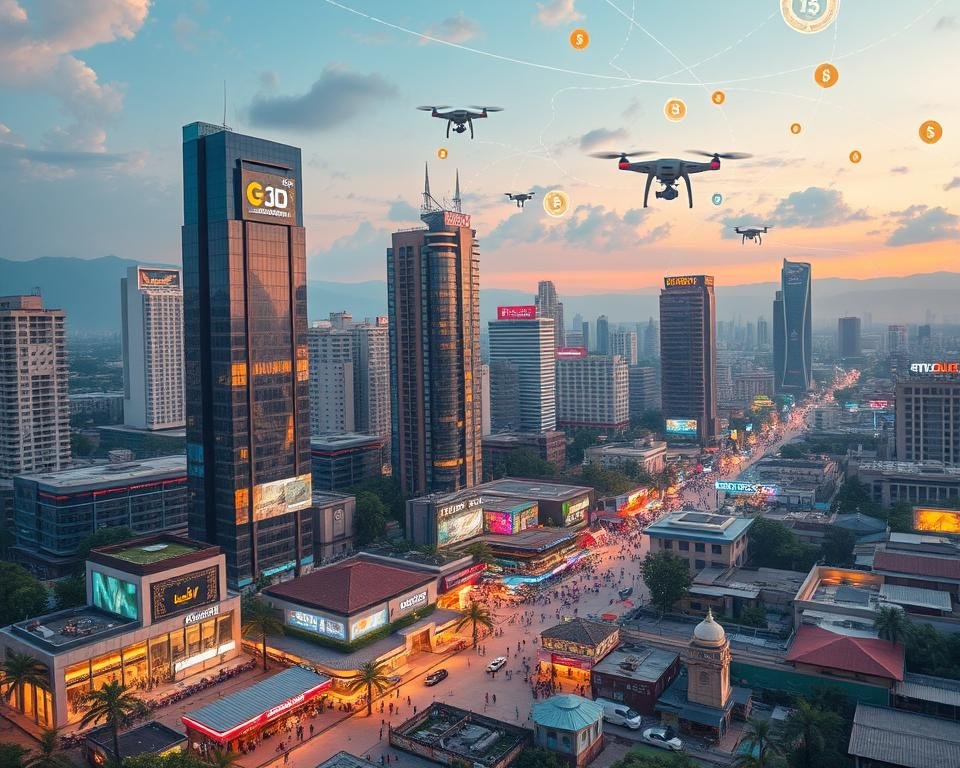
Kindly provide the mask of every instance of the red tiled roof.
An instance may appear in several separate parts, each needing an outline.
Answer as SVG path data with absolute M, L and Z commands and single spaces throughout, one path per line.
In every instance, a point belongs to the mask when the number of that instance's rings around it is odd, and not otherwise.
M 381 602 L 415 587 L 428 583 L 436 577 L 430 575 L 361 559 L 353 558 L 334 565 L 324 567 L 305 576 L 264 589 L 265 594 L 297 603 L 309 607 L 324 609 L 344 615 L 348 615 Z
M 904 650 L 902 645 L 878 639 L 854 637 L 837 634 L 816 626 L 804 625 L 799 629 L 785 658 L 786 662 L 795 662 L 871 675 L 900 681 L 904 680 Z
M 944 556 L 940 557 L 912 555 L 878 549 L 875 555 L 873 569 L 878 570 L 892 571 L 899 574 L 923 576 L 933 578 L 941 578 L 960 579 L 960 559 Z

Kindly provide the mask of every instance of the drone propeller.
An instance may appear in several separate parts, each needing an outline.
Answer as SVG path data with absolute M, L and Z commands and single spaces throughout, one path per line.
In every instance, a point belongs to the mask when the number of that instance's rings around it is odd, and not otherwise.
M 690 153 L 712 158 L 714 157 L 722 159 L 744 159 L 752 157 L 752 154 L 740 152 L 716 153 L 707 152 L 699 150 L 686 150 Z
M 612 159 L 625 158 L 629 156 L 638 156 L 654 154 L 654 151 L 638 150 L 640 151 L 608 152 L 596 152 L 590 153 L 591 157 L 602 159 Z
M 416 107 L 417 110 L 424 111 L 431 111 L 451 108 L 447 105 L 441 105 L 439 106 L 420 106 Z
M 490 112 L 496 112 L 503 111 L 504 107 L 488 106 L 483 106 L 471 105 L 467 108 Z

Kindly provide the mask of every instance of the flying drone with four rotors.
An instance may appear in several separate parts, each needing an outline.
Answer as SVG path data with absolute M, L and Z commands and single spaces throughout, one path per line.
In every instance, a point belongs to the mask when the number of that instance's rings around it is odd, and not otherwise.
M 517 193 L 512 193 L 508 192 L 504 194 L 508 197 L 508 201 L 515 201 L 518 208 L 523 208 L 525 202 L 531 199 L 535 196 L 535 192 Z
M 755 240 L 755 238 L 758 245 L 762 245 L 762 239 L 761 235 L 767 232 L 771 225 L 768 225 L 761 228 L 752 227 L 748 228 L 742 228 L 738 226 L 734 227 L 735 232 L 742 235 L 742 245 L 746 239 Z
M 446 137 L 449 138 L 452 125 L 455 133 L 463 134 L 469 126 L 471 140 L 474 138 L 473 120 L 487 118 L 490 113 L 502 111 L 503 107 L 487 106 L 471 106 L 467 108 L 452 108 L 448 106 L 418 106 L 418 110 L 430 112 L 432 117 L 447 120 Z
M 680 195 L 676 187 L 679 180 L 683 179 L 688 193 L 689 207 L 693 207 L 692 187 L 689 175 L 707 171 L 718 171 L 721 167 L 721 159 L 745 159 L 753 155 L 740 152 L 712 153 L 699 150 L 687 150 L 692 154 L 696 154 L 711 158 L 706 162 L 685 160 L 673 158 L 662 158 L 651 161 L 631 162 L 628 156 L 654 155 L 654 151 L 598 152 L 592 153 L 593 157 L 603 159 L 617 159 L 619 170 L 636 172 L 646 174 L 647 178 L 644 192 L 643 207 L 648 207 L 648 195 L 654 178 L 665 188 L 656 192 L 656 199 L 674 200 Z

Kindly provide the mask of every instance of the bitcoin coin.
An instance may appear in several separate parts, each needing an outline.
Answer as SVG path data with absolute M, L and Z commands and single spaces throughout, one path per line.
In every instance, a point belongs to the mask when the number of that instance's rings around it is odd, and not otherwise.
M 549 215 L 555 217 L 561 217 L 566 213 L 569 207 L 569 199 L 567 194 L 560 190 L 551 190 L 544 196 L 543 205 L 545 212 Z
M 442 147 L 437 150 L 437 157 L 440 159 L 446 159 L 448 156 L 448 150 Z
M 722 90 L 717 90 L 711 95 L 711 99 L 714 104 L 718 105 L 722 105 L 725 100 L 725 94 Z
M 927 120 L 920 126 L 919 133 L 921 140 L 928 144 L 933 144 L 937 142 L 942 138 L 943 130 L 939 122 L 932 120 Z
M 785 22 L 796 31 L 806 34 L 814 34 L 822 31 L 831 25 L 836 19 L 839 8 L 839 0 L 781 0 L 781 13 Z
M 857 150 L 850 151 L 849 158 L 850 162 L 856 164 L 860 162 L 862 158 L 861 152 Z
M 664 113 L 667 119 L 676 122 L 682 121 L 686 114 L 686 106 L 684 101 L 678 98 L 670 98 L 665 104 L 664 109 Z
M 571 46 L 577 50 L 583 50 L 589 45 L 590 37 L 587 31 L 581 28 L 577 28 L 571 32 L 569 39 Z
M 817 67 L 814 74 L 814 78 L 817 84 L 823 88 L 829 88 L 835 85 L 838 80 L 839 75 L 836 67 L 829 63 L 823 63 Z
M 801 132 L 802 128 L 800 123 L 793 123 L 790 127 L 790 132 L 796 135 Z

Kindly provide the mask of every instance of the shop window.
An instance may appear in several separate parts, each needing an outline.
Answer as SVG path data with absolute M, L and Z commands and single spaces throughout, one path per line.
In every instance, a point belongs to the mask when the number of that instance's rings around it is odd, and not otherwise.
M 151 684 L 155 686 L 172 680 L 172 670 L 168 635 L 166 635 L 150 640 L 150 664 Z
M 147 648 L 145 642 L 130 646 L 123 650 L 123 684 L 129 688 L 145 690 L 148 686 Z
M 122 682 L 121 678 L 122 672 L 122 661 L 120 652 L 112 652 L 95 658 L 91 661 L 92 675 L 92 690 L 98 690 L 106 684 L 110 682 Z
M 201 650 L 201 628 L 199 624 L 186 626 L 186 657 L 191 658 L 199 654 Z
M 563 751 L 572 751 L 570 735 L 564 734 L 561 738 L 561 743 Z
M 186 657 L 186 650 L 183 630 L 177 630 L 170 633 L 170 643 L 171 659 L 174 664 L 182 660 Z
M 230 642 L 232 639 L 232 613 L 225 615 L 218 618 L 218 645 L 223 645 Z

